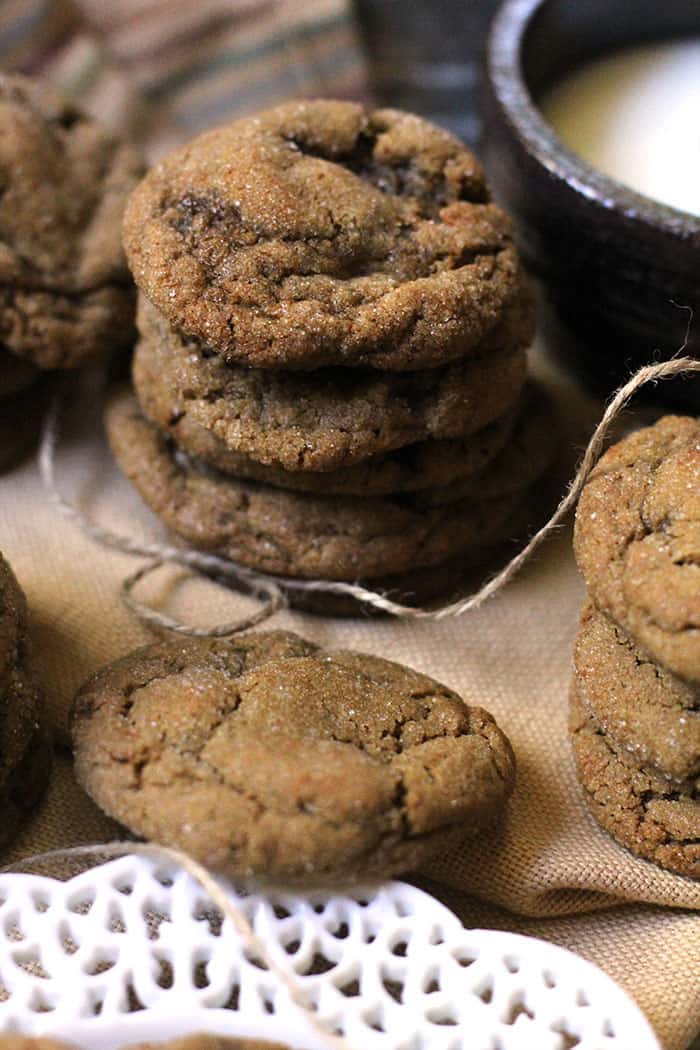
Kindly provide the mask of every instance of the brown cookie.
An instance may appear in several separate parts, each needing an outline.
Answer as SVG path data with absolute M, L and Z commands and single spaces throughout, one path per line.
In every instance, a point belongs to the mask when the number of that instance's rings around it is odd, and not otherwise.
M 658 773 L 638 766 L 627 752 L 618 750 L 578 697 L 574 686 L 571 693 L 569 725 L 578 774 L 588 804 L 596 820 L 619 842 L 635 853 L 671 871 L 695 878 L 700 878 L 700 782 L 694 778 L 679 785 L 666 779 Z
M 460 441 L 429 441 L 410 446 L 339 471 L 321 473 L 284 471 L 241 457 L 242 470 L 228 475 L 177 449 L 176 453 L 184 468 L 220 480 L 233 476 L 262 481 L 280 488 L 320 495 L 365 496 L 413 492 L 416 506 L 437 506 L 464 498 L 477 500 L 490 499 L 527 488 L 546 472 L 556 453 L 557 418 L 552 402 L 541 390 L 530 386 L 519 405 L 484 430 Z
M 526 361 L 523 345 L 506 320 L 483 355 L 441 368 L 400 375 L 364 369 L 326 369 L 312 373 L 275 372 L 225 365 L 217 355 L 206 356 L 171 333 L 145 303 L 139 310 L 139 324 L 144 335 L 136 350 L 133 367 L 134 386 L 145 414 L 161 429 L 167 429 L 181 446 L 195 456 L 224 471 L 234 472 L 242 457 L 289 471 L 307 472 L 343 470 L 376 455 L 428 438 L 464 438 L 504 415 L 517 400 L 526 377 Z
M 0 697 L 7 691 L 11 675 L 25 643 L 28 627 L 28 611 L 25 597 L 17 580 L 8 563 L 0 553 Z
M 490 500 L 531 487 L 550 468 L 558 450 L 559 427 L 557 414 L 551 399 L 540 389 L 531 386 L 523 399 L 519 416 L 507 442 L 496 457 L 475 474 L 458 477 L 451 484 L 433 486 L 416 492 L 415 499 L 418 506 L 435 507 L 461 499 Z
M 454 692 L 425 676 L 383 659 L 349 651 L 329 652 L 289 632 L 243 634 L 227 642 L 207 640 L 167 641 L 130 654 L 91 678 L 77 695 L 72 720 L 77 779 L 103 809 L 140 836 L 183 849 L 210 868 L 236 876 L 314 883 L 380 875 L 414 869 L 437 851 L 475 834 L 498 818 L 513 786 L 514 762 L 509 743 L 485 710 L 468 707 Z
M 136 399 L 128 393 L 116 396 L 107 408 L 106 421 L 109 440 L 119 465 L 147 503 L 173 531 L 191 543 L 266 573 L 334 580 L 370 579 L 439 563 L 470 550 L 482 551 L 503 536 L 501 530 L 520 500 L 516 491 L 488 500 L 463 499 L 433 507 L 427 505 L 424 492 L 372 498 L 310 496 L 226 476 L 202 475 L 178 458 L 171 441 L 142 417 Z
M 194 455 L 188 454 L 176 438 L 178 454 L 184 458 L 192 469 L 202 473 L 227 474 L 297 491 L 323 495 L 366 496 L 415 491 L 430 487 L 446 486 L 460 479 L 487 476 L 486 468 L 498 455 L 512 434 L 521 409 L 519 405 L 509 409 L 497 419 L 473 434 L 457 439 L 428 439 L 370 457 L 351 466 L 329 471 L 289 471 L 275 465 L 267 465 L 218 445 L 221 456 L 214 456 L 225 464 L 225 468 L 218 468 Z M 186 429 L 168 427 L 168 433 L 177 430 L 178 438 L 184 437 Z M 211 447 L 211 440 L 207 435 L 202 447 Z
M 547 517 L 553 504 L 549 494 L 544 491 L 546 486 L 537 484 L 523 493 L 506 521 L 490 538 L 486 546 L 467 550 L 456 556 L 438 564 L 401 573 L 357 581 L 360 585 L 393 601 L 413 607 L 448 603 L 475 591 L 491 575 L 499 570 L 525 540 Z M 345 593 L 320 589 L 300 590 L 297 581 L 276 577 L 291 605 L 306 612 L 327 616 L 350 617 L 382 615 L 382 610 Z
M 589 479 L 579 500 L 574 539 L 577 560 L 593 601 L 631 635 L 654 660 L 688 681 L 700 681 L 700 421 L 689 417 L 665 416 L 653 426 L 639 430 L 611 447 L 600 460 Z
M 0 348 L 0 400 L 24 391 L 33 384 L 39 374 L 37 368 L 28 360 Z
M 434 367 L 469 353 L 498 321 L 507 305 L 521 292 L 523 282 L 507 216 L 489 200 L 480 165 L 456 138 L 415 116 L 394 110 L 369 111 L 352 102 L 305 101 L 286 104 L 203 134 L 155 166 L 130 197 L 124 223 L 125 248 L 137 284 L 174 327 L 231 361 L 259 368 L 311 369 L 334 364 L 400 370 Z
M 0 338 L 11 352 L 28 358 L 40 368 L 71 368 L 129 341 L 133 328 L 133 297 L 131 284 L 120 242 L 120 224 L 125 201 L 143 169 L 139 157 L 131 147 L 121 143 L 46 84 L 15 75 L 1 75 L 0 80 L 0 224 L 2 228 L 2 251 L 0 261 Z
M 700 776 L 700 685 L 687 683 L 653 662 L 623 630 L 590 603 L 583 610 L 574 653 L 577 692 L 580 699 L 618 749 L 628 751 L 639 764 L 656 768 L 663 775 L 680 780 Z
M 7 844 L 15 835 L 24 819 L 39 800 L 48 781 L 51 762 L 51 749 L 43 722 L 42 700 L 40 690 L 30 670 L 28 630 L 28 612 L 24 595 L 6 560 L 0 554 L 0 848 Z
M 42 719 L 42 703 L 38 687 L 21 658 L 12 670 L 0 698 L 0 847 L 4 847 L 14 836 L 27 816 L 40 800 L 48 782 L 52 758 L 51 746 Z

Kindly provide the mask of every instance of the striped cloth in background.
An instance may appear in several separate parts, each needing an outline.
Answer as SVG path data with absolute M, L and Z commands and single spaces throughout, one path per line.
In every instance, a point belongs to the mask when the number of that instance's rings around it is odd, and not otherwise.
M 198 131 L 287 98 L 318 96 L 362 99 L 367 97 L 367 73 L 350 0 L 0 0 L 0 69 L 44 76 L 61 86 L 99 120 L 145 144 L 153 157 Z

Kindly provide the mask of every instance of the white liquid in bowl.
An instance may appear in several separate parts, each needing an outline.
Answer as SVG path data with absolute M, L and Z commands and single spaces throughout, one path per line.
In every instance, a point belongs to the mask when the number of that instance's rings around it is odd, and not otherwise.
M 700 216 L 700 39 L 661 44 L 618 52 L 577 70 L 553 88 L 541 103 L 542 112 L 567 146 L 594 167 L 648 197 Z

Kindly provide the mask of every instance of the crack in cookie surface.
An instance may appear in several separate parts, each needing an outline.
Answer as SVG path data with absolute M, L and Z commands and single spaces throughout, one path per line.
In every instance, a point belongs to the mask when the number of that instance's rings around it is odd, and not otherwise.
M 300 878 L 388 869 L 432 850 L 442 833 L 474 834 L 497 815 L 512 789 L 514 768 L 510 745 L 486 711 L 467 707 L 455 693 L 423 675 L 381 659 L 351 652 L 327 652 L 290 633 L 244 635 L 230 642 L 166 642 L 130 655 L 86 682 L 75 701 L 73 732 L 79 780 L 106 811 L 139 834 L 179 846 L 217 869 L 266 877 Z
M 619 750 L 627 750 L 640 764 L 654 767 L 663 775 L 680 781 L 700 774 L 700 686 L 685 682 L 656 664 L 620 627 L 589 603 L 583 610 L 574 656 L 578 696 Z
M 143 164 L 137 152 L 78 111 L 48 84 L 15 75 L 0 75 L 0 337 L 13 352 L 26 357 L 41 368 L 74 367 L 128 342 L 133 334 L 134 296 L 121 243 L 121 218 L 126 198 L 142 174 Z
M 419 373 L 390 374 L 368 369 L 325 369 L 311 373 L 275 372 L 224 365 L 216 355 L 205 355 L 200 347 L 181 340 L 143 298 L 138 311 L 142 338 L 134 355 L 134 382 L 142 407 L 149 418 L 195 455 L 226 471 L 240 455 L 289 471 L 326 472 L 352 466 L 370 457 L 420 440 L 466 438 L 504 415 L 517 401 L 526 378 L 525 347 L 532 332 L 529 306 L 513 308 L 475 355 L 457 363 Z
M 616 840 L 638 855 L 650 860 L 669 870 L 696 878 L 700 878 L 700 782 L 693 776 L 679 785 L 672 784 L 656 771 L 639 765 L 626 752 L 618 750 L 609 736 L 582 703 L 574 686 L 571 691 L 569 726 L 579 779 L 594 817 Z
M 653 658 L 676 674 L 692 682 L 700 682 L 700 422 L 689 417 L 665 416 L 656 425 L 639 430 L 610 448 L 600 460 L 583 490 L 576 516 L 575 543 L 576 556 L 594 602 L 632 635 Z
M 457 484 L 453 503 L 443 489 L 439 506 L 430 506 L 418 493 L 366 498 L 306 495 L 228 476 L 214 477 L 195 472 L 179 459 L 169 439 L 144 419 L 134 398 L 127 393 L 113 397 L 105 417 L 109 439 L 118 464 L 146 502 L 172 530 L 197 547 L 215 551 L 258 570 L 281 575 L 342 580 L 371 579 L 440 563 L 459 553 L 483 551 L 506 538 L 512 513 L 525 502 L 527 490 L 514 490 L 492 498 L 464 497 Z
M 125 223 L 125 244 L 136 282 L 176 329 L 203 342 L 228 360 L 262 368 L 316 368 L 332 364 L 402 370 L 432 367 L 464 355 L 494 327 L 504 309 L 521 293 L 523 282 L 507 216 L 490 201 L 477 160 L 453 137 L 417 117 L 391 110 L 369 112 L 352 103 L 312 101 L 284 105 L 201 136 L 154 168 L 131 197 Z

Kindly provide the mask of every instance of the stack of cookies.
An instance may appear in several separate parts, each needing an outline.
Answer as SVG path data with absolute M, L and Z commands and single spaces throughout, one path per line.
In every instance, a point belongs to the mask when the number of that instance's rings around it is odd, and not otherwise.
M 105 356 L 112 349 L 127 345 L 133 337 L 133 290 L 120 242 L 120 223 L 126 198 L 143 169 L 137 152 L 119 142 L 47 85 L 20 76 L 0 76 L 0 471 L 18 459 L 33 443 L 39 426 L 45 383 L 39 382 L 42 371 L 71 368 Z
M 575 675 L 571 697 L 571 731 L 579 778 L 596 819 L 618 840 L 634 852 L 678 873 L 700 879 L 700 420 L 669 416 L 610 447 L 593 472 L 579 501 L 574 542 L 578 563 L 588 586 L 588 603 L 584 609 L 575 651 Z
M 40 691 L 32 670 L 29 641 L 28 611 L 23 593 L 7 562 L 0 556 L 0 847 L 6 845 L 20 828 L 23 819 L 39 800 L 47 783 L 51 765 L 51 748 L 43 723 Z
M 129 199 L 124 226 L 127 256 L 141 293 L 138 315 L 140 338 L 134 361 L 135 397 L 123 394 L 112 403 L 106 421 L 116 460 L 147 502 L 173 531 L 191 543 L 280 578 L 356 581 L 423 600 L 455 583 L 456 570 L 482 560 L 486 550 L 526 529 L 536 484 L 548 465 L 553 450 L 551 408 L 541 394 L 526 388 L 526 346 L 532 338 L 533 318 L 507 216 L 490 201 L 480 165 L 458 140 L 417 117 L 391 110 L 368 111 L 352 103 L 318 101 L 288 104 L 204 134 L 154 168 Z

